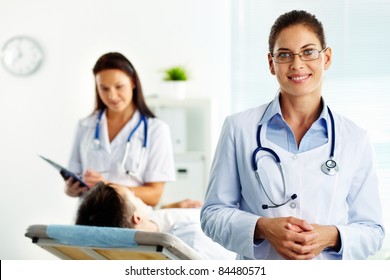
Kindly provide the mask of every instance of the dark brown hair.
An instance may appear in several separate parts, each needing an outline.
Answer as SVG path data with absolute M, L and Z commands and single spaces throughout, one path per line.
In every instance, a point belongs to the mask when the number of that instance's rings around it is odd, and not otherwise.
M 277 18 L 271 29 L 268 42 L 269 44 L 269 52 L 273 55 L 273 51 L 277 38 L 282 30 L 288 27 L 301 24 L 312 30 L 318 37 L 322 46 L 322 48 L 326 48 L 326 43 L 323 26 L 321 22 L 313 15 L 305 11 L 301 10 L 294 10 L 281 15 Z
M 98 226 L 113 227 L 130 228 L 132 227 L 128 211 L 127 210 L 127 206 L 124 200 L 117 192 L 114 188 L 106 185 L 102 182 L 99 182 L 90 190 L 81 203 L 78 209 L 76 221 L 76 225 Z
M 100 71 L 112 69 L 116 69 L 121 71 L 128 75 L 132 80 L 135 86 L 133 93 L 133 100 L 136 107 L 141 113 L 147 117 L 154 118 L 155 116 L 152 112 L 148 107 L 145 101 L 141 84 L 137 72 L 129 60 L 123 55 L 119 53 L 115 52 L 111 52 L 103 55 L 99 58 L 95 65 L 93 69 L 93 74 L 96 76 Z M 97 84 L 95 88 L 96 94 L 96 103 L 94 111 L 99 111 L 106 107 L 105 106 L 98 93 Z

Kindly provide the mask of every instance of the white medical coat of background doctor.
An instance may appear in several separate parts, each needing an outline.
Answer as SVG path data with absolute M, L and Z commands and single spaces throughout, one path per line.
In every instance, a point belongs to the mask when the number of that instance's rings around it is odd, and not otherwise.
M 138 109 L 130 120 L 121 130 L 111 143 L 109 140 L 106 115 L 102 115 L 99 132 L 100 148 L 96 149 L 93 144 L 96 129 L 97 113 L 94 114 L 80 121 L 78 127 L 69 165 L 69 169 L 76 173 L 82 174 L 89 168 L 101 173 L 106 179 L 115 183 L 127 186 L 137 186 L 142 185 L 146 182 L 166 182 L 175 180 L 175 175 L 173 155 L 170 131 L 169 126 L 158 118 L 148 118 L 148 134 L 146 150 L 141 167 L 139 160 L 144 138 L 144 125 L 142 122 L 131 138 L 130 151 L 125 165 L 127 170 L 139 170 L 138 176 L 134 177 L 127 175 L 121 167 L 122 160 L 125 153 L 125 149 L 128 137 L 130 133 L 140 120 L 141 115 Z
M 229 117 L 225 120 L 211 170 L 209 185 L 201 215 L 202 228 L 208 236 L 228 249 L 238 253 L 240 259 L 283 259 L 266 239 L 254 245 L 255 226 L 259 217 L 285 217 L 292 216 L 303 219 L 312 224 L 335 225 L 339 230 L 342 248 L 339 252 L 324 250 L 316 259 L 364 259 L 380 249 L 384 236 L 381 206 L 372 148 L 366 132 L 347 119 L 333 113 L 335 121 L 336 140 L 335 147 L 335 159 L 341 170 L 334 176 L 325 175 L 321 170 L 321 166 L 330 156 L 330 142 L 312 150 L 295 155 L 266 140 L 266 125 L 263 125 L 261 132 L 261 146 L 273 149 L 280 156 L 286 180 L 287 196 L 297 193 L 297 199 L 279 208 L 262 209 L 262 205 L 270 203 L 256 178 L 251 162 L 253 152 L 257 147 L 256 134 L 257 128 L 267 105 L 248 110 Z M 281 183 L 281 176 L 272 157 L 258 157 L 258 168 L 267 192 L 274 201 L 279 202 L 283 201 L 283 189 Z M 328 121 L 328 132 L 332 131 Z

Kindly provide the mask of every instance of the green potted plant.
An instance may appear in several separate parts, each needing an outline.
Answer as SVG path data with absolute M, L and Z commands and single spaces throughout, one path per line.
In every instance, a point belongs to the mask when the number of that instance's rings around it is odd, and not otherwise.
M 189 76 L 188 77 L 188 72 L 186 68 L 182 66 L 174 66 L 164 70 L 164 74 L 163 80 L 168 83 L 168 89 L 169 95 L 171 95 L 179 99 L 183 99 L 186 97 L 187 91 L 187 83 Z
M 167 81 L 187 81 L 188 77 L 187 71 L 184 67 L 180 66 L 175 66 L 164 70 L 165 74 L 164 80 Z

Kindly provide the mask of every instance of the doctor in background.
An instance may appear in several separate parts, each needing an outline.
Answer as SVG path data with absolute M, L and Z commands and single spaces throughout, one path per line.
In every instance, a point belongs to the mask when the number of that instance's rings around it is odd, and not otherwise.
M 165 182 L 175 180 L 173 155 L 170 131 L 168 125 L 155 117 L 145 102 L 140 81 L 137 72 L 129 60 L 120 53 L 107 53 L 100 57 L 93 68 L 96 86 L 96 106 L 92 114 L 79 122 L 69 165 L 69 169 L 82 176 L 83 180 L 90 188 L 100 181 L 109 182 L 125 186 L 132 190 L 136 196 L 142 199 L 146 204 L 154 206 L 158 203 L 163 192 Z M 65 192 L 70 196 L 78 197 L 88 191 L 88 187 L 82 187 L 71 179 L 66 182 Z
M 326 45 L 323 27 L 314 15 L 303 11 L 292 11 L 280 16 L 273 25 L 270 32 L 268 61 L 271 74 L 276 76 L 280 87 L 278 95 L 269 103 L 228 117 L 224 124 L 211 170 L 209 185 L 201 215 L 201 227 L 207 235 L 228 249 L 238 253 L 241 259 L 364 259 L 378 251 L 381 247 L 384 236 L 381 205 L 372 147 L 366 132 L 351 121 L 330 110 L 321 94 L 324 71 L 330 68 L 332 56 L 331 49 Z

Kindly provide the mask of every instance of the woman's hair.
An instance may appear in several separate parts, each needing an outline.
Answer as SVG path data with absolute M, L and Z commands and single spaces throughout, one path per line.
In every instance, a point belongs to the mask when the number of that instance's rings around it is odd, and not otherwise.
M 310 29 L 317 35 L 323 48 L 325 48 L 326 44 L 323 26 L 321 22 L 313 15 L 305 11 L 301 10 L 294 10 L 281 15 L 277 18 L 271 29 L 269 36 L 269 52 L 272 54 L 277 39 L 281 31 L 286 28 L 292 26 L 301 24 Z
M 123 72 L 130 77 L 135 86 L 133 92 L 133 100 L 136 107 L 141 113 L 147 117 L 154 118 L 155 116 L 146 104 L 143 94 L 142 87 L 137 72 L 129 60 L 123 55 L 119 53 L 115 52 L 111 52 L 103 55 L 99 58 L 95 65 L 93 69 L 93 73 L 95 76 L 100 72 L 104 70 L 114 69 L 119 70 Z M 95 90 L 96 92 L 96 103 L 94 111 L 99 111 L 106 107 L 99 95 L 97 85 L 96 86 Z
M 128 208 L 128 206 L 124 200 L 115 189 L 101 182 L 99 182 L 90 190 L 81 203 L 78 209 L 76 221 L 77 225 L 98 226 L 128 228 L 132 228 L 133 226 L 131 222 L 131 212 Z

